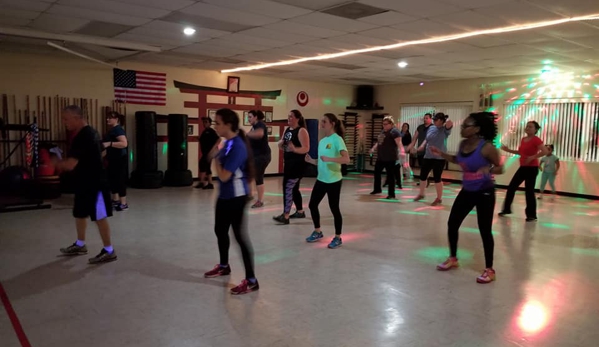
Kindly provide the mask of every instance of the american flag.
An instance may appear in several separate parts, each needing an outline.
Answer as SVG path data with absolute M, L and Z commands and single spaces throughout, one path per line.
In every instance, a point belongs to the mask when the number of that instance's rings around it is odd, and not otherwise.
M 128 70 L 113 69 L 115 97 L 117 100 L 132 104 L 155 105 L 166 106 L 166 74 L 162 73 Z

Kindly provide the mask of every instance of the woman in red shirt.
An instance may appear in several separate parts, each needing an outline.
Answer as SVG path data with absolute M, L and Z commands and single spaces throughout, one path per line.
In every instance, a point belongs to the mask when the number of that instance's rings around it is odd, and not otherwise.
M 514 175 L 509 184 L 504 203 L 503 209 L 499 214 L 499 216 L 507 215 L 512 213 L 511 208 L 515 193 L 522 182 L 525 182 L 526 206 L 526 221 L 537 221 L 535 193 L 534 192 L 536 180 L 539 170 L 539 158 L 547 154 L 547 149 L 540 138 L 535 135 L 541 127 L 536 121 L 531 121 L 527 123 L 525 130 L 526 137 L 522 138 L 521 143 L 518 150 L 512 150 L 502 144 L 501 149 L 507 152 L 520 155 L 520 167 Z

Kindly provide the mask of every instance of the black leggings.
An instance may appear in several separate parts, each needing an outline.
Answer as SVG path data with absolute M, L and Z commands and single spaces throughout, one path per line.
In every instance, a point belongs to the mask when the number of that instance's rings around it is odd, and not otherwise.
M 124 156 L 108 161 L 107 174 L 109 182 L 110 189 L 112 194 L 117 194 L 121 197 L 126 197 L 127 194 L 126 189 L 126 182 L 128 177 L 127 160 L 127 156 Z
M 301 178 L 292 178 L 284 177 L 283 182 L 283 193 L 284 213 L 290 213 L 292 204 L 295 204 L 296 210 L 300 211 L 303 210 L 303 203 L 302 196 L 299 190 Z
M 493 268 L 494 241 L 492 231 L 493 216 L 495 204 L 495 188 L 473 192 L 462 189 L 454 201 L 448 221 L 448 236 L 450 248 L 450 255 L 457 258 L 458 231 L 463 221 L 473 208 L 476 207 L 478 224 L 484 250 L 486 268 Z
M 253 248 L 247 230 L 247 226 L 244 219 L 245 215 L 245 208 L 247 201 L 247 195 L 230 199 L 218 199 L 216 204 L 215 215 L 215 225 L 214 229 L 217 237 L 220 257 L 220 265 L 228 265 L 230 241 L 229 236 L 229 228 L 232 227 L 235 238 L 240 247 L 245 268 L 246 275 L 246 279 L 255 278 L 253 262 Z
M 387 175 L 388 191 L 388 196 L 395 196 L 395 172 L 396 170 L 395 165 L 395 161 L 385 161 L 377 160 L 375 165 L 374 180 L 374 191 L 378 192 L 382 191 L 381 186 L 381 177 L 383 169 L 385 169 Z
M 521 166 L 516 172 L 510 182 L 507 191 L 502 212 L 512 213 L 511 206 L 513 202 L 516 191 L 523 181 L 525 185 L 526 207 L 525 212 L 527 218 L 537 218 L 535 194 L 534 192 L 536 180 L 539 171 L 539 167 L 525 166 Z
M 334 183 L 327 183 L 317 180 L 314 185 L 311 196 L 309 206 L 314 226 L 315 229 L 320 227 L 320 215 L 318 207 L 325 195 L 327 195 L 330 209 L 334 217 L 335 231 L 336 235 L 341 235 L 343 222 L 340 210 L 340 197 L 342 182 L 342 180 Z

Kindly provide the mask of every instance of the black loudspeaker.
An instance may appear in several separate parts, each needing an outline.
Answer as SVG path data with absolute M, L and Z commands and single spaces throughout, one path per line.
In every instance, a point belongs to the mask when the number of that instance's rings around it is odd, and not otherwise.
M 357 87 L 356 92 L 356 99 L 357 107 L 366 108 L 372 108 L 374 105 L 374 87 L 372 86 L 363 85 Z
M 158 166 L 157 161 L 157 136 L 156 113 L 151 111 L 139 111 L 135 113 L 136 149 L 134 157 L 136 160 L 136 169 L 131 174 L 130 185 L 135 188 L 145 189 L 162 188 L 163 172 L 157 170 Z
M 310 151 L 308 152 L 312 158 L 318 158 L 319 126 L 319 119 L 306 119 L 306 128 L 308 132 L 310 140 Z M 306 165 L 306 168 L 304 174 L 305 177 L 317 177 L 317 171 L 316 166 L 312 165 Z
M 192 172 L 188 169 L 187 127 L 188 123 L 188 116 L 183 114 L 168 114 L 168 168 L 165 174 L 164 184 L 168 186 L 191 186 L 193 182 Z

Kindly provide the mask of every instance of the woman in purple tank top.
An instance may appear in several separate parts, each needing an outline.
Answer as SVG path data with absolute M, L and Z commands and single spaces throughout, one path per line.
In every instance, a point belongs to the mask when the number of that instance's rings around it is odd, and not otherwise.
M 473 208 L 476 207 L 479 229 L 483 243 L 486 267 L 482 274 L 476 278 L 478 283 L 489 283 L 495 280 L 495 271 L 493 267 L 494 240 L 492 234 L 492 226 L 495 203 L 495 186 L 492 174 L 503 174 L 503 168 L 498 150 L 494 147 L 492 142 L 497 134 L 494 114 L 489 112 L 471 113 L 461 126 L 461 134 L 464 139 L 460 145 L 459 153 L 455 155 L 450 155 L 441 151 L 437 148 L 430 148 L 434 155 L 440 155 L 447 160 L 460 165 L 463 171 L 463 188 L 455 199 L 448 221 L 448 235 L 450 250 L 450 257 L 444 262 L 437 266 L 437 270 L 444 271 L 459 267 L 457 255 L 458 231 L 463 221 Z

